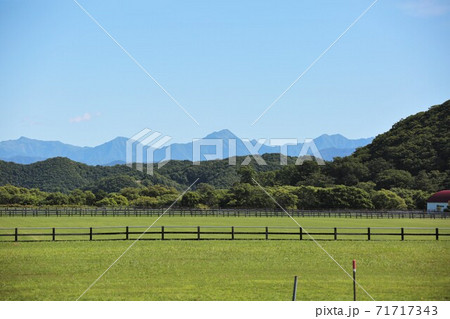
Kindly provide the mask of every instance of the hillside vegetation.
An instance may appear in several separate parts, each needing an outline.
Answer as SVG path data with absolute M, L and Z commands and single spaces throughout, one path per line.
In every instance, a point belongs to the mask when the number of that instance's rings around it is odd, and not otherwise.
M 137 186 L 140 184 L 161 184 L 171 186 L 178 186 L 176 183 L 156 172 L 153 176 L 145 174 L 125 165 L 107 166 L 91 166 L 73 161 L 66 158 L 58 157 L 27 165 L 18 164 L 10 162 L 0 161 L 0 185 L 13 185 L 28 188 L 38 188 L 41 190 L 51 192 L 62 192 L 66 193 L 78 188 L 84 189 L 99 190 L 101 189 L 108 192 L 115 192 L 126 186 Z
M 423 209 L 427 198 L 432 192 L 450 188 L 450 140 L 448 136 L 450 129 L 450 100 L 398 122 L 387 132 L 376 137 L 371 144 L 358 149 L 352 156 L 338 158 L 321 166 L 314 161 L 306 161 L 301 165 L 295 165 L 296 158 L 289 157 L 286 165 L 279 165 L 280 154 L 266 154 L 261 157 L 267 165 L 258 165 L 253 159 L 249 165 L 242 165 L 246 156 L 236 157 L 236 165 L 229 165 L 228 159 L 203 162 L 199 165 L 192 165 L 192 161 L 171 161 L 150 176 L 124 165 L 109 166 L 90 166 L 72 161 L 66 158 L 54 158 L 28 165 L 0 161 L 0 185 L 8 185 L 0 188 L 0 204 L 13 205 L 77 205 L 158 207 L 168 205 L 190 184 L 199 179 L 193 190 L 184 195 L 179 205 L 187 207 L 247 207 L 276 208 L 275 204 L 261 189 L 255 181 L 265 187 L 279 203 L 288 208 L 320 209 L 327 208 L 398 209 Z

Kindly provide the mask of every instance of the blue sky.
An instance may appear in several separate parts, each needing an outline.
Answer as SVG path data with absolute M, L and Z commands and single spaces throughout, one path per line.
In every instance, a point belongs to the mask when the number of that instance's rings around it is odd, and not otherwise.
M 302 138 L 315 137 L 324 133 L 340 133 L 351 138 L 374 136 L 387 130 L 398 120 L 449 99 L 450 77 L 449 41 L 450 25 L 450 4 L 443 0 L 379 0 L 363 18 L 351 29 L 254 126 L 250 124 L 373 2 L 364 0 L 346 1 L 114 1 L 78 0 L 81 4 L 200 123 L 196 124 L 71 0 L 44 1 L 0 0 L 0 140 L 16 139 L 21 136 L 45 140 L 57 140 L 77 145 L 97 145 L 118 136 L 130 136 L 146 127 L 171 135 L 175 141 L 187 141 L 226 127 L 241 137 Z

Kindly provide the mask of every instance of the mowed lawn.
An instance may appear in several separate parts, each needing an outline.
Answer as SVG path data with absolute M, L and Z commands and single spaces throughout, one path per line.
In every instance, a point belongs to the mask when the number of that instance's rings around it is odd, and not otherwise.
M 80 217 L 75 216 L 67 217 L 0 217 L 0 227 L 80 227 L 103 226 L 150 226 L 158 217 L 136 217 L 132 216 L 126 217 L 92 217 L 88 216 Z M 294 218 L 302 227 L 433 227 L 445 227 L 450 228 L 450 219 L 392 219 L 382 218 L 378 219 L 354 218 L 330 218 L 326 217 L 300 218 Z M 157 221 L 156 226 L 164 225 L 215 226 L 297 226 L 291 218 L 287 217 L 176 217 L 164 216 Z
M 299 275 L 298 300 L 352 300 L 352 280 L 312 241 L 249 241 L 141 241 L 136 243 L 118 263 L 114 265 L 98 283 L 83 296 L 82 300 L 290 300 L 292 291 L 293 277 Z M 0 300 L 76 300 L 98 276 L 130 245 L 132 241 L 51 241 L 45 242 L 0 242 Z M 358 261 L 357 280 L 375 300 L 450 300 L 450 240 L 421 239 L 402 242 L 398 240 L 374 241 L 318 241 L 350 274 L 352 258 Z M 143 226 L 152 224 L 156 217 L 0 217 L 0 227 L 44 227 Z M 305 227 L 450 227 L 448 220 L 396 219 L 298 218 L 298 222 Z M 154 225 L 275 226 L 297 226 L 290 218 L 163 217 Z M 371 300 L 362 290 L 358 288 L 358 300 Z

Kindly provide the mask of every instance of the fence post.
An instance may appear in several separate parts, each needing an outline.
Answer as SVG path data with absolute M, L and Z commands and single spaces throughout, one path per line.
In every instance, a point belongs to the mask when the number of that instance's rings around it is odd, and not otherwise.
M 268 240 L 269 238 L 269 236 L 268 227 L 265 227 L 265 239 Z
M 356 260 L 353 260 L 353 264 L 352 262 L 353 268 L 353 300 L 356 301 Z
M 89 240 L 92 241 L 93 234 L 92 227 L 90 227 L 90 229 Z
M 402 226 L 401 231 L 401 239 L 403 242 L 404 238 L 404 229 Z
M 371 239 L 371 230 L 369 226 L 368 229 L 366 230 L 368 230 L 367 234 L 369 242 Z
M 197 240 L 198 240 L 202 239 L 200 237 L 200 226 L 197 226 Z
M 232 226 L 231 229 L 231 239 L 234 240 L 234 226 Z
M 437 227 L 435 231 L 436 240 L 439 240 L 439 230 Z
M 128 240 L 129 238 L 129 226 L 126 226 L 126 238 L 124 239 Z
M 301 227 L 299 228 L 300 240 L 303 240 L 303 228 Z
M 334 227 L 334 240 L 337 240 L 337 229 L 338 228 Z
M 55 241 L 56 234 L 56 230 L 53 226 L 52 231 L 52 240 Z
M 292 301 L 296 301 L 297 289 L 298 277 L 296 276 L 294 277 L 294 281 L 293 294 Z
M 18 228 L 15 228 L 15 240 L 17 243 L 18 239 Z
M 161 226 L 161 240 L 162 240 L 166 239 L 164 237 L 164 226 Z

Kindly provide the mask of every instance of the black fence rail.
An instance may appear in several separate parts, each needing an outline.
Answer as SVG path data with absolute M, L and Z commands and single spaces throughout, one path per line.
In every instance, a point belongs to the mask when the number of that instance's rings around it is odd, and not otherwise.
M 76 240 L 80 241 L 107 240 L 162 240 L 312 240 L 312 236 L 316 240 L 402 240 L 429 240 L 450 239 L 450 228 L 434 228 L 412 227 L 405 228 L 391 227 L 370 227 L 366 228 L 356 227 L 314 227 L 304 228 L 300 227 L 262 226 L 160 226 L 148 228 L 148 226 L 108 226 L 104 227 L 35 227 L 7 228 L 0 228 L 0 242 L 37 241 L 65 241 Z
M 88 208 L 66 207 L 50 207 L 46 208 L 40 207 L 36 208 L 28 207 L 0 207 L 0 217 L 26 217 L 30 216 L 39 217 L 43 216 L 50 217 L 75 216 L 105 216 L 109 217 L 122 216 L 132 216 L 139 217 L 143 216 L 152 217 L 164 215 L 171 217 L 288 217 L 284 211 L 270 209 L 183 209 L 177 208 L 171 209 L 166 212 L 167 208 L 151 208 L 147 209 L 130 207 L 118 208 Z M 353 218 L 368 218 L 372 219 L 383 218 L 395 218 L 444 219 L 449 218 L 450 214 L 445 212 L 399 211 L 355 210 L 293 210 L 291 209 L 286 211 L 293 217 L 330 217 Z

